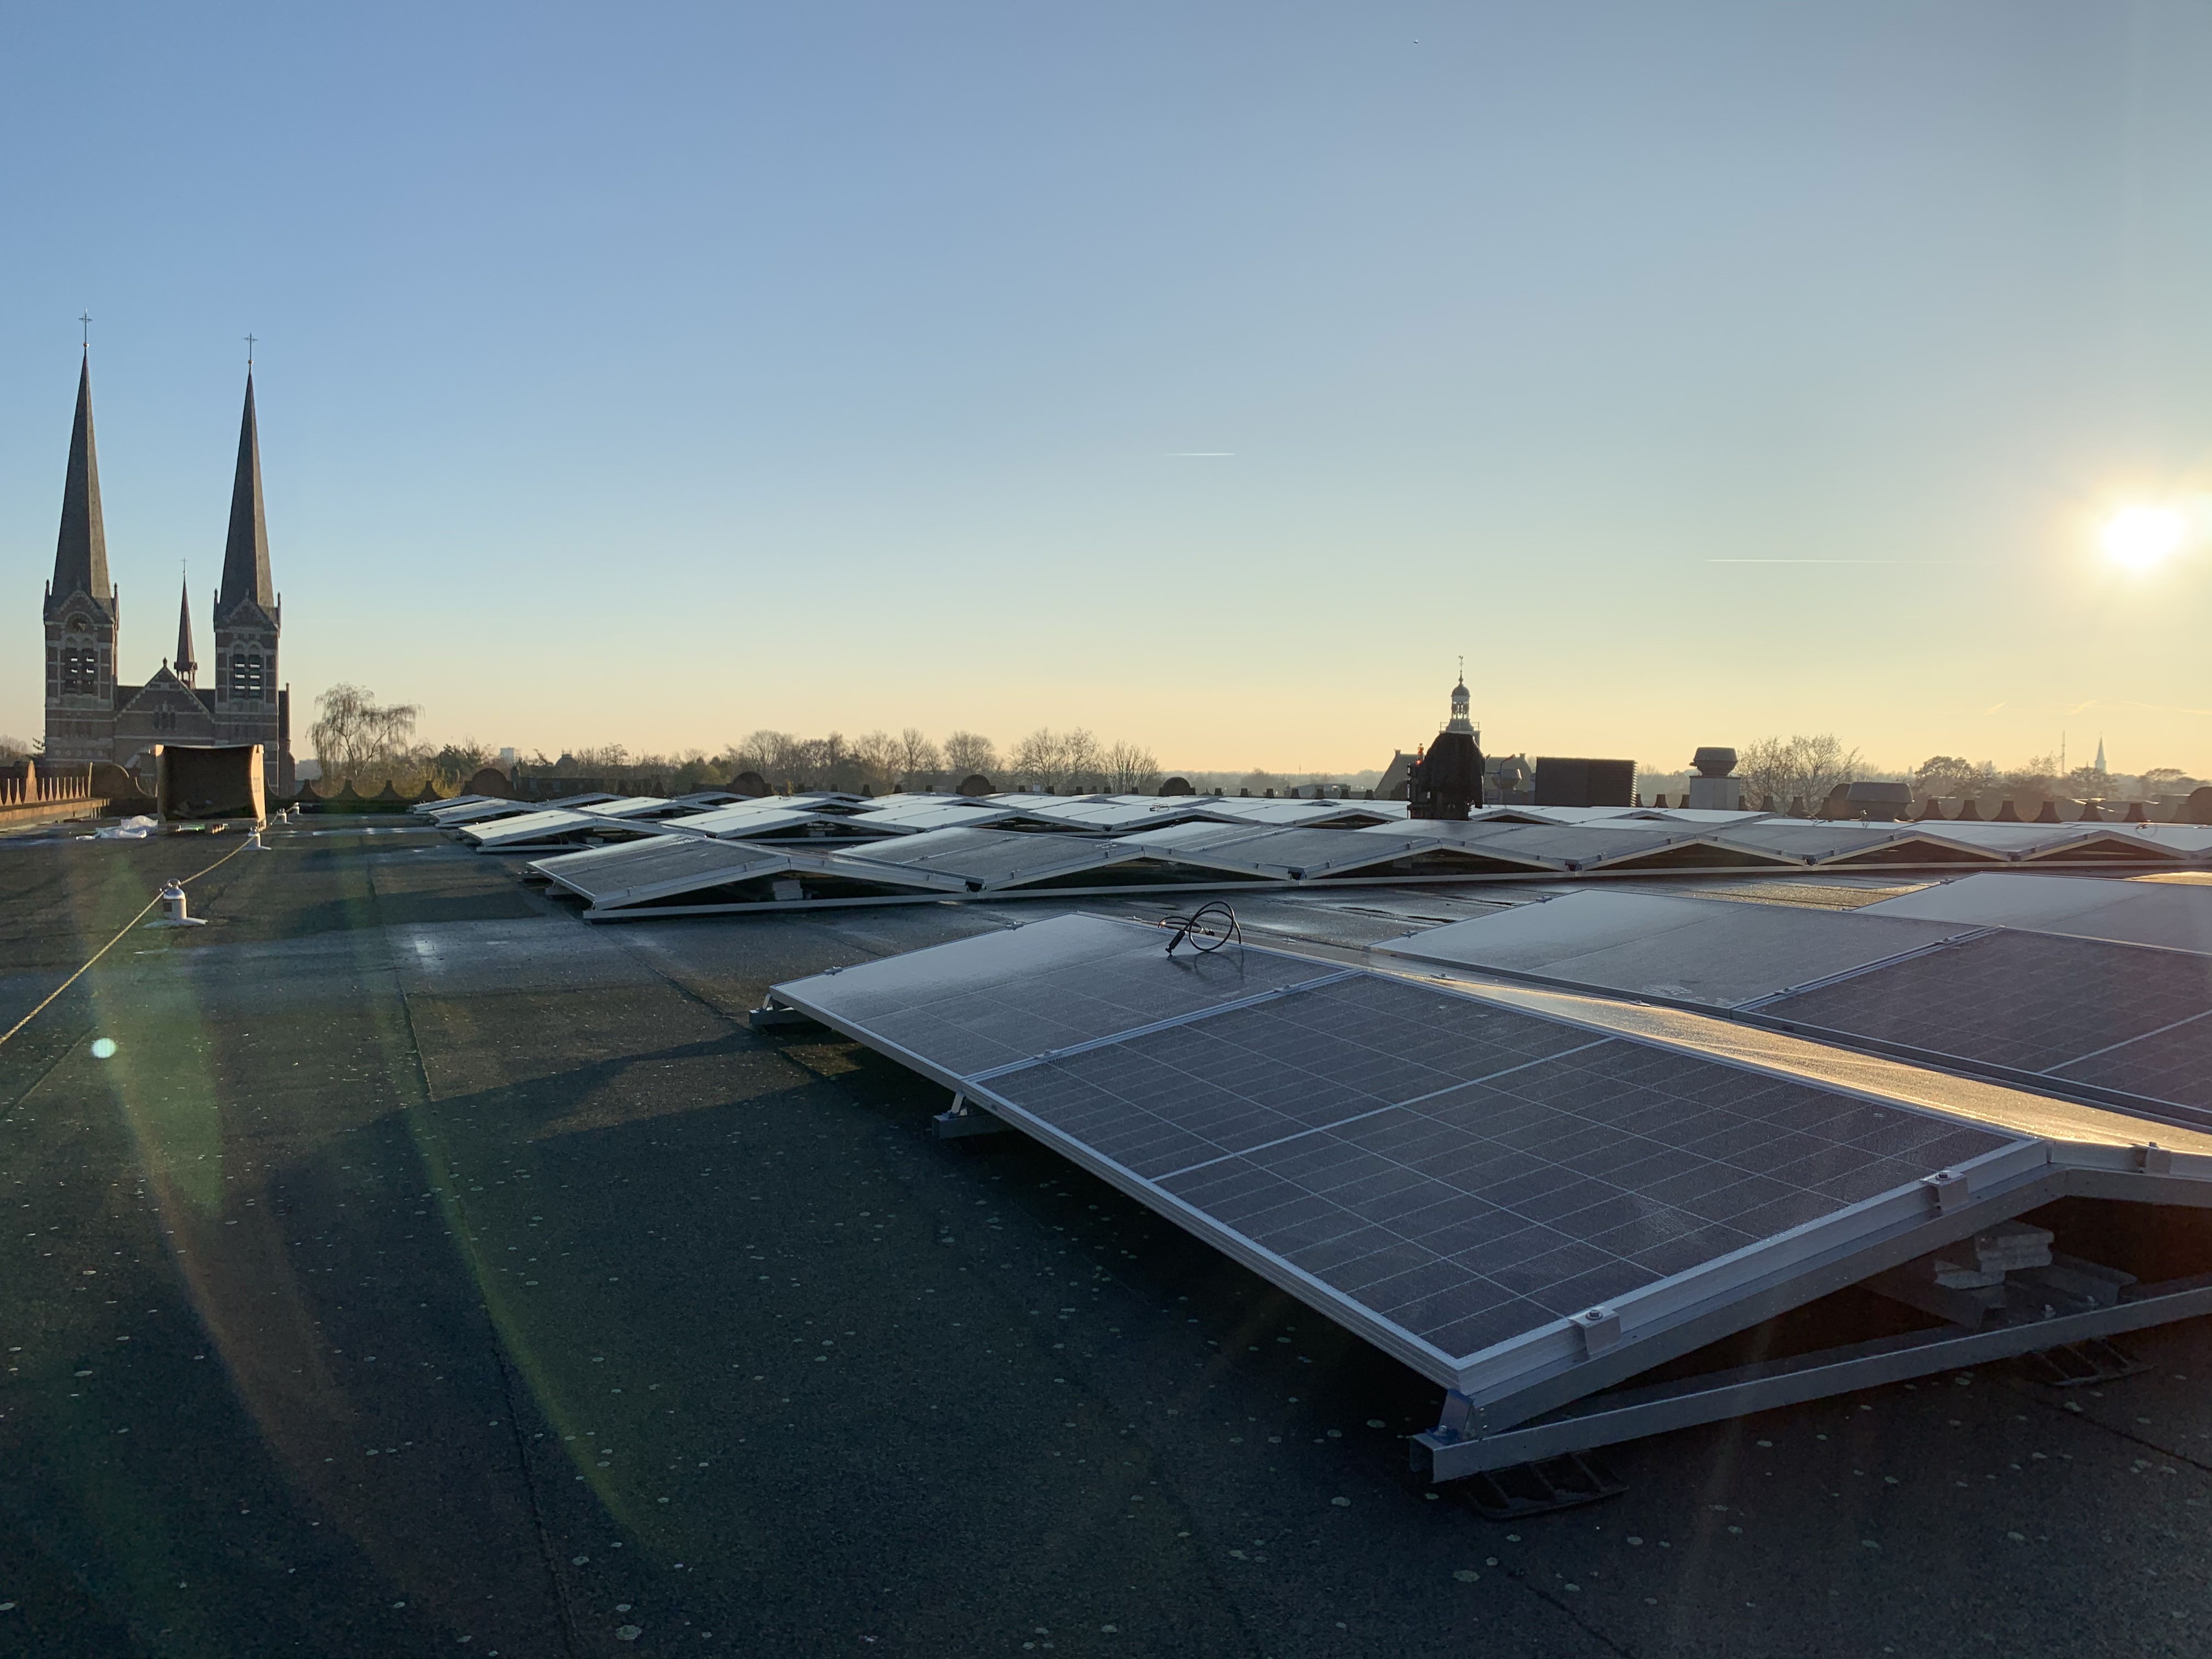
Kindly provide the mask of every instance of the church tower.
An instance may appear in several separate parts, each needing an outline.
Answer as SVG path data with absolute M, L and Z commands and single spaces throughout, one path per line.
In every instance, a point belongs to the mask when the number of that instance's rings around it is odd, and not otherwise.
M 264 516 L 252 376 L 249 364 L 222 574 L 212 617 L 216 654 L 213 706 L 218 743 L 263 743 L 269 788 L 278 794 L 289 791 L 289 711 L 277 675 L 281 609 L 273 588 Z
M 194 659 L 191 618 L 189 602 L 189 580 L 186 576 L 182 584 L 177 647 L 172 671 L 186 688 L 196 687 L 197 664 Z
M 113 743 L 118 599 L 108 572 L 91 404 L 88 349 L 82 365 L 53 574 L 46 590 L 44 608 L 46 648 L 46 757 L 68 761 L 107 760 Z

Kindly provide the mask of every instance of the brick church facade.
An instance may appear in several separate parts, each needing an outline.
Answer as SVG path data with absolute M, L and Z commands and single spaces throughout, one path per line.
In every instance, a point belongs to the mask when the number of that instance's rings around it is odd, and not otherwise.
M 249 368 L 222 580 L 210 616 L 214 652 L 211 684 L 199 684 L 188 587 L 181 598 L 175 656 L 142 684 L 123 684 L 118 675 L 120 605 L 108 570 L 92 414 L 88 356 L 81 374 L 53 574 L 44 599 L 46 712 L 44 758 L 58 763 L 111 762 L 144 774 L 154 744 L 264 744 L 266 787 L 278 796 L 295 793 L 289 692 L 278 675 L 281 607 L 273 588 L 264 517 L 252 380 Z

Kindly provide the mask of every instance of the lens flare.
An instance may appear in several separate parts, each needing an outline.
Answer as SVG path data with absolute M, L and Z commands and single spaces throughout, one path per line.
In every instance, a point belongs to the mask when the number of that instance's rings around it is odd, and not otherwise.
M 2106 553 L 2114 561 L 2133 570 L 2146 570 L 2159 563 L 2179 548 L 2186 528 L 2179 514 L 2163 508 L 2135 506 L 2118 512 L 2105 526 L 2100 536 Z

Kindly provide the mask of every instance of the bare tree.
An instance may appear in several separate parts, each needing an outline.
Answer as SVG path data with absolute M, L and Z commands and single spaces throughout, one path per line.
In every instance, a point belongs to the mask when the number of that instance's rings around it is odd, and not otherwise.
M 1104 751 L 1102 759 L 1106 788 L 1116 793 L 1148 793 L 1158 783 L 1161 770 L 1151 750 L 1129 743 L 1117 743 Z
M 1069 772 L 1069 750 L 1066 738 L 1042 726 L 1019 740 L 1009 758 L 1012 769 L 1020 781 L 1057 793 L 1062 789 Z
M 420 711 L 418 705 L 379 705 L 368 689 L 341 682 L 318 697 L 319 717 L 310 729 L 309 738 L 325 779 L 357 778 L 380 766 L 387 774 L 409 762 L 408 749 Z
M 822 737 L 798 740 L 793 744 L 787 770 L 787 781 L 793 788 L 843 789 L 860 781 L 848 743 L 842 733 L 833 731 Z
M 887 790 L 898 773 L 902 752 L 898 741 L 879 728 L 864 733 L 854 741 L 850 751 L 850 763 L 860 783 L 872 791 Z
M 1752 743 L 1740 753 L 1737 771 L 1744 784 L 1743 794 L 1755 801 L 1771 795 L 1779 805 L 1798 800 L 1807 812 L 1817 812 L 1837 785 L 1851 782 L 1862 763 L 1858 750 L 1846 750 L 1832 734 L 1800 735 L 1787 738 L 1768 737 Z
M 897 739 L 897 767 L 902 787 L 908 790 L 933 788 L 946 763 L 937 746 L 920 728 L 909 726 L 902 730 Z
M 1066 735 L 1066 785 L 1072 793 L 1099 792 L 1106 786 L 1103 753 L 1093 733 L 1085 728 L 1075 727 Z
M 951 732 L 944 744 L 944 762 L 946 773 L 955 784 L 972 775 L 988 775 L 999 769 L 999 756 L 991 740 L 979 733 L 961 730 Z

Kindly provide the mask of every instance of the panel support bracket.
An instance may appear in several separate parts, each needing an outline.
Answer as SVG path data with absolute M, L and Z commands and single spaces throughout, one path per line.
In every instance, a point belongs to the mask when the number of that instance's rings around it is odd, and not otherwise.
M 2080 1311 L 1977 1330 L 1950 1326 L 1737 1369 L 1684 1382 L 1598 1396 L 1551 1418 L 1486 1435 L 1480 1432 L 1480 1412 L 1468 1413 L 1461 1396 L 1449 1395 L 1438 1428 L 1412 1438 L 1412 1468 L 1439 1483 L 1827 1396 L 2081 1343 L 2212 1312 L 2212 1275 L 2129 1288 L 2123 1300 Z
M 763 1005 L 748 1012 L 747 1018 L 750 1028 L 757 1030 L 817 1025 L 821 1023 L 800 1010 L 781 1003 L 772 995 L 764 998 Z
M 955 1092 L 951 1108 L 933 1118 L 933 1127 L 937 1138 L 944 1140 L 977 1135 L 1011 1132 L 1012 1127 L 986 1109 L 979 1109 L 967 1100 L 964 1095 Z

